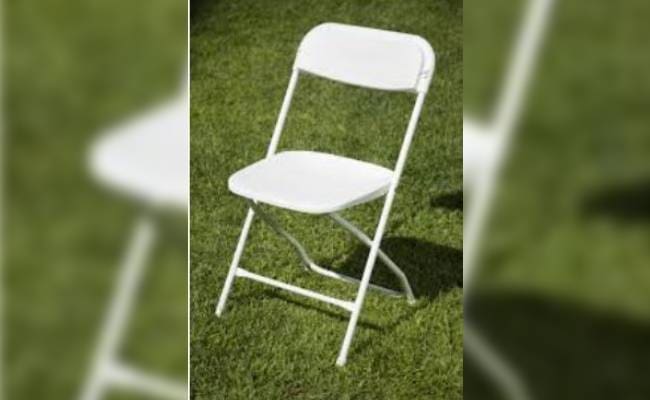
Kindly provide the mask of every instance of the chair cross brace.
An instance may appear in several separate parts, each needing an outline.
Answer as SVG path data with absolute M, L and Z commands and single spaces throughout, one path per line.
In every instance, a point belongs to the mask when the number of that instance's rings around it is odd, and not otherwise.
M 322 267 L 315 263 L 308 253 L 304 246 L 293 236 L 284 229 L 273 216 L 264 211 L 256 202 L 249 201 L 250 206 L 260 218 L 264 221 L 279 235 L 288 241 L 293 247 L 298 255 L 301 259 L 306 270 L 310 270 L 321 275 L 357 285 L 360 284 L 360 280 Z M 406 276 L 400 268 L 379 248 L 378 254 L 379 258 L 388 266 L 391 272 L 398 278 L 404 292 L 400 292 L 370 283 L 369 288 L 387 295 L 399 297 L 403 296 L 406 297 L 409 304 L 415 304 L 415 298 L 412 289 Z M 329 213 L 328 216 L 336 223 L 344 228 L 368 247 L 372 246 L 372 240 L 362 231 L 357 227 L 337 213 Z

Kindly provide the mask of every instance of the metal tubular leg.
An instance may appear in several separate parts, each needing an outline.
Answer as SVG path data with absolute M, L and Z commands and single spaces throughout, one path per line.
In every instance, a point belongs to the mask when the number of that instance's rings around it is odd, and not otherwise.
M 315 263 L 301 243 L 294 237 L 281 227 L 277 220 L 262 210 L 257 204 L 250 202 L 251 206 L 259 217 L 264 221 L 277 233 L 288 241 L 293 246 L 306 268 L 321 275 L 358 285 L 361 280 L 321 267 Z M 408 302 L 411 304 L 415 301 L 411 290 L 405 277 L 399 268 L 380 250 L 380 255 L 383 255 L 382 259 L 392 268 L 398 268 L 396 273 L 405 285 L 405 291 Z M 402 296 L 403 294 L 399 292 L 373 284 L 369 284 L 369 288 L 391 296 Z
M 347 358 L 352 339 L 354 334 L 369 284 L 373 269 L 375 265 L 379 247 L 382 237 L 388 215 L 389 208 L 385 207 L 382 217 L 369 253 L 360 285 L 351 316 L 336 363 L 339 366 L 343 366 L 347 363 Z
M 255 212 L 251 207 L 248 211 L 232 261 L 216 309 L 216 315 L 221 316 L 224 310 L 228 296 L 230 292 L 244 248 L 253 219 Z
M 115 287 L 115 292 L 107 315 L 102 328 L 101 335 L 90 376 L 87 381 L 80 397 L 81 400 L 96 400 L 102 396 L 108 382 L 107 375 L 117 353 L 136 294 L 145 269 L 147 257 L 154 240 L 154 224 L 150 215 L 144 215 L 137 223 L 125 259 L 122 265 L 119 277 Z
M 497 383 L 505 397 L 514 400 L 530 400 L 531 398 L 523 381 L 520 377 L 502 357 L 500 357 L 490 345 L 466 319 L 464 331 L 464 347 L 468 355 L 473 357 L 481 366 Z
M 412 289 L 406 276 L 403 272 L 380 248 L 378 251 L 378 256 L 398 278 L 403 288 L 407 299 L 410 304 L 415 303 L 415 298 Z M 333 220 L 346 229 L 363 243 L 370 247 L 372 243 L 371 239 L 362 231 L 350 222 L 345 219 L 337 213 L 328 214 Z

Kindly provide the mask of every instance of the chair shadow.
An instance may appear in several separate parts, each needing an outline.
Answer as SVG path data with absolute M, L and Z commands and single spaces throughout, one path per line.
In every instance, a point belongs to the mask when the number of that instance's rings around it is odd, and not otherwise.
M 415 238 L 403 237 L 388 237 L 383 240 L 381 248 L 402 270 L 408 278 L 418 302 L 414 305 L 409 305 L 402 299 L 394 299 L 405 303 L 399 314 L 386 323 L 378 323 L 361 316 L 357 327 L 368 329 L 385 334 L 389 334 L 401 325 L 409 321 L 419 311 L 427 306 L 428 301 L 435 299 L 439 294 L 462 286 L 462 250 L 435 244 Z M 262 295 L 276 298 L 296 306 L 319 312 L 341 321 L 349 321 L 349 314 L 343 311 L 333 310 L 325 305 L 315 304 L 294 298 L 274 290 L 269 289 L 264 291 Z M 359 243 L 336 271 L 354 277 L 361 278 L 369 251 L 368 247 Z M 401 291 L 401 287 L 398 280 L 378 258 L 371 281 L 375 284 Z M 351 350 L 351 354 L 363 352 L 371 345 L 374 338 L 357 341 Z M 322 263 L 321 265 L 329 268 L 330 263 Z
M 411 306 L 405 304 L 403 311 L 388 323 L 381 326 L 380 331 L 384 334 L 389 334 L 411 319 L 432 300 L 441 294 L 455 288 L 462 288 L 462 250 L 409 237 L 387 237 L 382 241 L 381 248 L 402 270 L 408 279 L 418 302 Z M 359 244 L 345 260 L 338 271 L 347 275 L 361 278 L 369 252 L 368 246 Z M 373 272 L 371 283 L 401 291 L 401 287 L 398 280 L 382 262 L 378 259 Z M 357 342 L 350 353 L 361 353 L 371 346 L 375 339 L 371 338 Z M 362 321 L 367 324 L 367 320 Z
M 471 304 L 466 304 L 465 321 L 470 317 L 475 328 L 491 344 L 493 348 L 518 374 L 534 399 L 573 399 L 650 398 L 650 382 L 647 378 L 647 373 L 650 369 L 650 325 L 649 321 L 596 310 L 584 306 L 543 296 L 524 293 L 484 293 L 473 296 Z M 485 400 L 501 398 L 497 386 L 477 364 L 472 355 L 466 352 L 464 364 L 464 395 L 466 399 L 478 399 Z
M 314 304 L 302 301 L 275 290 L 268 289 L 263 292 L 264 296 L 281 300 L 294 306 L 302 307 L 301 308 L 318 312 L 332 318 L 342 321 L 349 321 L 349 313 L 337 310 L 333 312 L 333 308 L 318 304 Z M 376 331 L 384 331 L 386 327 L 376 323 L 359 318 L 358 326 Z
M 415 238 L 405 237 L 389 237 L 382 241 L 381 248 L 402 270 L 409 280 L 416 298 L 424 298 L 433 299 L 440 293 L 455 288 L 462 287 L 462 251 L 451 247 L 432 243 Z M 347 275 L 360 278 L 363 272 L 369 251 L 367 246 L 359 244 L 346 259 L 338 271 Z M 379 258 L 374 268 L 371 282 L 383 286 L 397 290 L 402 290 L 399 281 Z
M 431 198 L 430 205 L 433 208 L 440 208 L 452 211 L 462 211 L 463 209 L 464 195 L 462 189 L 454 192 L 448 192 Z
M 582 204 L 583 215 L 588 217 L 599 216 L 603 216 L 629 223 L 646 223 L 650 222 L 650 179 L 645 180 L 632 183 L 619 184 L 599 189 L 588 194 Z
M 190 7 L 190 18 L 200 16 L 207 11 L 204 7 L 211 6 L 215 6 L 223 0 L 191 0 L 189 5 Z

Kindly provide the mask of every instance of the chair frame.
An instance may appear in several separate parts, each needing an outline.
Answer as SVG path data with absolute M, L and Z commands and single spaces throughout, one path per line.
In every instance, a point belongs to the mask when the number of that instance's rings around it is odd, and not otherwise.
M 391 295 L 400 295 L 399 292 L 371 284 L 370 280 L 377 258 L 381 258 L 400 281 L 404 290 L 403 294 L 411 305 L 415 299 L 410 285 L 404 273 L 380 248 L 396 192 L 408 155 L 422 109 L 435 68 L 435 56 L 431 50 L 432 62 L 430 70 L 422 70 L 417 87 L 410 91 L 417 94 L 389 187 L 376 229 L 372 239 L 351 223 L 337 213 L 326 214 L 333 220 L 370 248 L 363 274 L 360 280 L 317 266 L 299 242 L 280 227 L 278 223 L 262 210 L 256 202 L 249 200 L 249 207 L 226 279 L 216 307 L 216 316 L 222 316 L 229 295 L 236 277 L 245 278 L 276 287 L 337 306 L 351 313 L 347 329 L 335 364 L 342 367 L 346 364 L 352 340 L 368 289 L 373 289 Z M 307 268 L 319 274 L 359 285 L 355 301 L 342 300 L 253 273 L 242 268 L 239 265 L 253 220 L 256 213 L 280 235 L 291 243 Z M 296 61 L 293 68 L 290 80 L 267 152 L 266 158 L 272 157 L 276 152 L 299 78 L 300 73 L 310 73 L 301 69 Z
M 472 197 L 466 210 L 464 230 L 463 261 L 463 283 L 466 299 L 472 295 L 478 267 L 477 258 L 481 243 L 481 238 L 487 222 L 502 166 L 506 159 L 519 117 L 524 104 L 524 97 L 536 65 L 539 51 L 542 45 L 555 0 L 528 0 L 515 44 L 510 55 L 506 78 L 497 100 L 494 115 L 485 125 L 496 141 L 496 151 L 489 163 L 485 165 L 480 176 L 471 187 Z M 514 400 L 527 400 L 533 398 L 525 381 L 509 362 L 497 351 L 492 343 L 486 339 L 471 320 L 471 314 L 467 313 L 465 317 L 464 344 L 465 354 L 474 358 L 481 368 L 490 375 L 506 398 Z

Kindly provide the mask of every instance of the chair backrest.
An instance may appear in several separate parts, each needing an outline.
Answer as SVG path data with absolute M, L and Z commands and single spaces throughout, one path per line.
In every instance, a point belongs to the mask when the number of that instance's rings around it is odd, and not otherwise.
M 313 28 L 303 39 L 298 50 L 294 67 L 301 71 L 340 82 L 375 89 L 395 91 L 405 91 L 422 93 L 427 91 L 434 71 L 435 57 L 431 45 L 424 39 L 416 35 L 334 23 L 324 23 Z
M 313 28 L 303 39 L 299 47 L 290 81 L 267 153 L 267 157 L 272 157 L 277 148 L 300 73 L 308 73 L 349 84 L 375 89 L 414 92 L 417 96 L 397 160 L 388 197 L 392 197 L 402 172 L 435 67 L 435 58 L 433 50 L 427 41 L 414 35 L 335 23 L 326 23 Z

